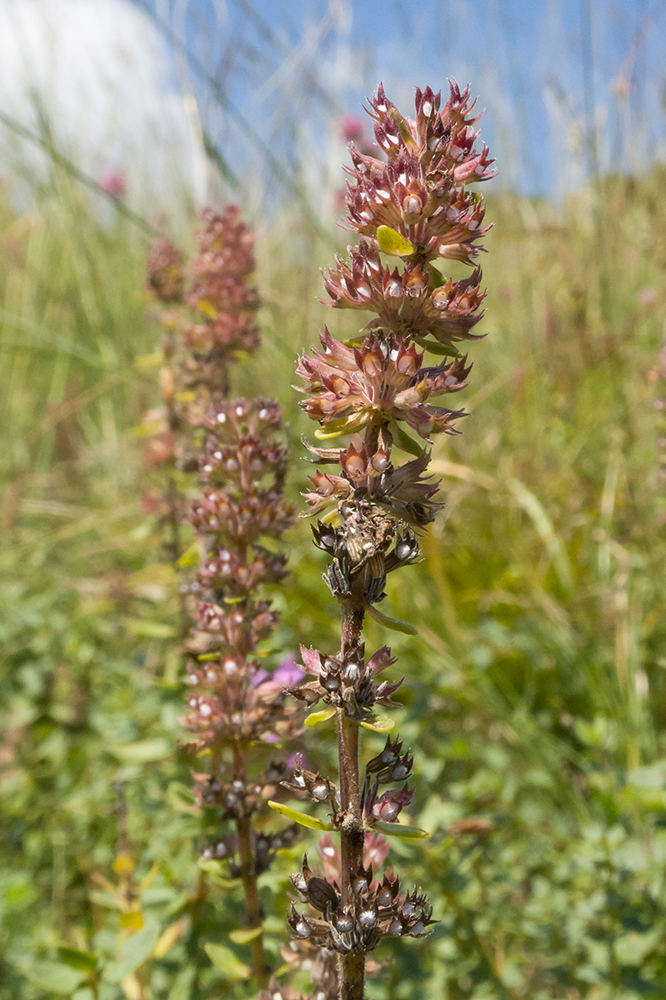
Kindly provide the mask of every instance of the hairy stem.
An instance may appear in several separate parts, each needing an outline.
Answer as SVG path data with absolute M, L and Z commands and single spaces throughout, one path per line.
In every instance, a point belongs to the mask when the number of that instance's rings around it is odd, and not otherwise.
M 263 923 L 259 898 L 255 856 L 252 847 L 250 818 L 247 816 L 237 817 L 236 823 L 239 846 L 239 857 L 241 869 L 241 879 L 244 891 L 247 925 L 249 929 L 260 928 Z M 259 989 L 265 989 L 268 983 L 263 944 L 263 935 L 259 933 L 250 943 L 253 972 Z M 247 782 L 247 766 L 245 748 L 238 744 L 234 754 L 234 776 Z
M 343 907 L 352 904 L 352 882 L 363 863 L 364 837 L 360 798 L 359 755 L 359 725 L 357 721 L 346 717 L 343 710 L 338 710 L 337 717 L 341 806 L 344 819 L 341 830 L 341 887 Z M 364 1000 L 365 954 L 340 954 L 339 962 L 340 1000 Z M 342 651 L 347 652 L 360 644 L 364 614 L 363 604 L 350 603 L 343 605 L 342 628 Z

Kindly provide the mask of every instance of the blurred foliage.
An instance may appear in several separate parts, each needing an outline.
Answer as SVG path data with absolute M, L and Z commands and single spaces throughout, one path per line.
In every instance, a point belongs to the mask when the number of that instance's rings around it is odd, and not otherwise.
M 433 459 L 447 498 L 446 512 L 423 541 L 424 560 L 391 582 L 384 610 L 416 625 L 418 637 L 389 634 L 370 621 L 368 646 L 391 643 L 405 676 L 398 730 L 416 753 L 417 796 L 410 819 L 433 833 L 425 843 L 391 841 L 392 856 L 406 879 L 429 888 L 439 922 L 429 940 L 381 945 L 376 958 L 393 957 L 367 987 L 371 1000 L 484 1000 L 521 997 L 608 1000 L 663 996 L 666 987 L 665 500 L 659 450 L 661 386 L 657 369 L 666 305 L 666 172 L 657 170 L 639 180 L 609 177 L 560 207 L 516 198 L 489 199 L 494 226 L 483 262 L 488 289 L 487 339 L 472 345 L 473 370 L 463 434 L 435 446 Z M 0 998 L 8 1000 L 72 996 L 79 1000 L 178 1000 L 252 996 L 244 975 L 249 950 L 238 936 L 241 894 L 214 871 L 202 874 L 196 859 L 202 820 L 191 807 L 187 763 L 176 750 L 183 697 L 173 636 L 177 618 L 176 580 L 165 560 L 161 527 L 141 506 L 158 482 L 144 466 L 139 428 L 145 411 L 158 403 L 157 368 L 150 363 L 161 333 L 142 288 L 147 237 L 121 215 L 100 225 L 65 176 L 56 175 L 33 209 L 22 216 L 0 204 L 0 328 L 3 502 L 1 547 L 0 800 Z M 262 350 L 239 371 L 235 392 L 277 394 L 291 423 L 294 498 L 308 473 L 298 436 L 308 428 L 291 386 L 294 357 L 326 320 L 337 332 L 354 331 L 358 317 L 322 308 L 318 265 L 330 262 L 330 249 L 287 213 L 257 237 L 264 340 Z M 275 599 L 284 614 L 273 648 L 293 651 L 299 642 L 336 649 L 337 607 L 320 579 L 324 558 L 310 546 L 308 521 L 302 520 L 290 534 L 292 575 Z M 263 877 L 270 956 L 278 966 L 291 856 Z M 326 767 L 334 746 L 332 722 L 306 734 L 312 765 Z M 364 753 L 376 753 L 382 735 L 367 734 Z

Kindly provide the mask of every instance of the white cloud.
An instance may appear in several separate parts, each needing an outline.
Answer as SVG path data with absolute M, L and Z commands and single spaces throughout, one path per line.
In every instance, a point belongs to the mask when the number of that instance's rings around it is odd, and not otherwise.
M 127 178 L 128 203 L 144 212 L 162 208 L 175 215 L 186 198 L 199 204 L 205 199 L 206 163 L 196 129 L 181 94 L 171 79 L 168 55 L 149 17 L 124 0 L 0 0 L 0 109 L 34 131 L 40 131 L 40 113 L 52 131 L 57 148 L 71 158 L 79 168 L 97 180 L 108 171 L 121 171 Z M 5 127 L 0 138 L 0 174 L 10 182 L 44 173 L 44 156 Z

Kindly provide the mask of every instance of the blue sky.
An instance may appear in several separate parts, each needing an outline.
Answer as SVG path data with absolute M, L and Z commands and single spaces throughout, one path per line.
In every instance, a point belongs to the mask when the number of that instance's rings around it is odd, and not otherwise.
M 338 130 L 343 115 L 361 112 L 362 103 L 381 79 L 394 102 L 410 113 L 415 85 L 446 86 L 447 76 L 471 85 L 485 111 L 481 133 L 497 157 L 500 173 L 496 186 L 559 197 L 583 183 L 591 169 L 636 171 L 665 156 L 666 42 L 666 0 L 542 0 L 400 0 L 85 0 L 0 0 L 0 112 L 38 134 L 43 112 L 60 149 L 93 180 L 113 170 L 126 174 L 129 204 L 146 214 L 168 204 L 171 217 L 187 215 L 187 205 L 238 197 L 258 219 L 262 212 L 279 208 L 284 190 L 306 195 L 314 215 L 333 214 L 347 156 Z M 48 174 L 48 161 L 35 143 L 21 140 L 7 124 L 0 129 L 0 174 L 25 201 L 31 182 Z M 237 178 L 239 190 L 228 190 L 203 148 L 207 145 Z
M 341 112 L 358 110 L 363 98 L 381 78 L 396 102 L 411 105 L 414 85 L 441 86 L 451 76 L 471 84 L 487 111 L 482 130 L 498 152 L 504 184 L 535 192 L 561 192 L 577 185 L 597 158 L 601 169 L 640 169 L 663 152 L 666 31 L 666 1 L 656 0 L 545 0 L 539 3 L 522 0 L 316 0 L 291 2 L 192 0 L 187 4 L 159 0 L 163 17 L 168 10 L 177 31 L 178 7 L 182 10 L 180 29 L 191 48 L 223 83 L 234 104 L 263 130 L 278 155 L 289 160 L 288 143 L 275 122 L 288 129 L 323 136 Z M 205 114 L 213 107 L 205 87 L 195 85 Z M 233 138 L 222 123 L 218 141 L 228 149 Z

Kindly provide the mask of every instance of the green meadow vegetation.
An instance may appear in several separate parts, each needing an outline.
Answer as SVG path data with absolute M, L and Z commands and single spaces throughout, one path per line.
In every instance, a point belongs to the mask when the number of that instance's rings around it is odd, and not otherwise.
M 666 171 L 656 168 L 639 178 L 606 177 L 556 207 L 544 201 L 488 193 L 487 315 L 478 329 L 487 335 L 465 392 L 462 434 L 434 445 L 433 467 L 441 478 L 447 510 L 423 540 L 424 558 L 392 587 L 381 609 L 416 626 L 415 638 L 370 625 L 370 646 L 391 644 L 408 678 L 396 729 L 414 750 L 419 781 L 408 819 L 432 833 L 426 842 L 390 841 L 406 880 L 428 888 L 439 923 L 425 942 L 396 941 L 386 966 L 371 976 L 367 995 L 378 1000 L 552 1000 L 658 998 L 666 992 L 666 482 L 665 368 L 659 369 L 666 314 Z M 159 406 L 159 314 L 143 288 L 149 235 L 121 213 L 102 226 L 73 180 L 58 171 L 23 215 L 0 200 L 1 535 L 0 808 L 0 995 L 1 999 L 186 1000 L 248 997 L 248 946 L 237 933 L 242 899 L 236 887 L 196 864 L 201 820 L 192 805 L 188 764 L 176 748 L 184 699 L 177 646 L 178 582 L 164 552 L 164 534 L 149 502 L 161 479 L 143 459 L 150 409 Z M 256 237 L 263 346 L 235 371 L 234 392 L 275 394 L 287 413 L 292 450 L 291 495 L 296 499 L 308 472 L 299 435 L 309 429 L 292 387 L 296 352 L 314 342 L 324 321 L 337 333 L 358 329 L 357 315 L 323 308 L 319 265 L 331 260 L 331 245 L 287 210 Z M 274 663 L 300 643 L 336 646 L 337 606 L 320 582 L 325 557 L 313 549 L 305 517 L 288 535 L 291 574 L 275 598 L 283 617 L 266 654 Z M 262 880 L 270 905 L 266 923 L 268 956 L 279 967 L 289 871 L 305 849 L 316 854 L 316 834 L 308 832 Z M 322 724 L 319 746 L 334 749 L 333 723 Z M 324 768 L 324 749 L 307 758 Z

